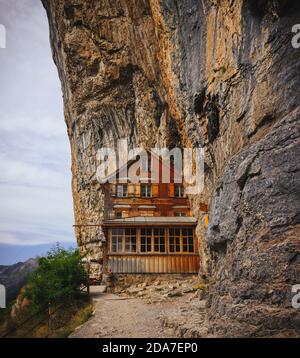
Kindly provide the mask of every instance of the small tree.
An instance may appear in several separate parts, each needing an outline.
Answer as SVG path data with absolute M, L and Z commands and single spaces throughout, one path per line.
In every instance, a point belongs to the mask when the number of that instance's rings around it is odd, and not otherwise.
M 75 295 L 76 291 L 80 285 L 87 282 L 87 274 L 82 264 L 78 251 L 73 249 L 65 250 L 58 243 L 52 250 L 47 253 L 47 256 L 39 259 L 39 265 L 30 278 L 28 284 L 27 294 L 34 306 L 41 307 L 49 303 L 54 303 L 71 297 Z

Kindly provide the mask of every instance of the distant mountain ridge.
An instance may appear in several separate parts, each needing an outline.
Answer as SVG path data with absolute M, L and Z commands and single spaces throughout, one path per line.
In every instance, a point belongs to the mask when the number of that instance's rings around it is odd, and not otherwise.
M 30 273 L 38 266 L 38 259 L 29 259 L 29 260 L 11 265 L 0 265 L 0 283 L 6 287 L 6 292 L 7 302 L 15 298 L 19 292 L 20 289 L 26 282 Z

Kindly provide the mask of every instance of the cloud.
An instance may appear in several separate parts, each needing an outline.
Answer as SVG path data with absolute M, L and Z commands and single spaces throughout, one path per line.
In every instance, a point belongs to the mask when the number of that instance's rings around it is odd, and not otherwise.
M 39 163 L 35 165 L 18 159 L 8 159 L 0 157 L 0 168 L 6 168 L 0 175 L 0 184 L 9 184 L 25 186 L 63 189 L 69 186 L 68 178 L 61 172 L 57 170 L 53 170 L 47 167 L 47 165 L 43 165 Z
M 72 208 L 70 204 L 71 192 L 65 188 L 57 188 L 30 186 L 13 185 L 9 184 L 5 185 L 1 184 L 0 189 L 1 204 L 0 207 L 0 243 L 29 245 L 56 242 L 59 241 L 74 241 L 72 223 Z
M 60 241 L 74 242 L 71 187 L 70 152 L 63 115 L 63 105 L 60 85 L 50 50 L 47 17 L 40 1 L 32 0 L 0 0 L 0 23 L 4 24 L 7 31 L 7 48 L 0 50 L 0 213 L 0 244 L 25 245 L 35 245 L 53 243 Z

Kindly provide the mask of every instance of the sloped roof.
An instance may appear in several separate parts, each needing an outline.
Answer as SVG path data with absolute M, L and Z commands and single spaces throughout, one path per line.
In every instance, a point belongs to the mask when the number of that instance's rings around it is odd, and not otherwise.
M 118 168 L 104 178 L 102 180 L 106 182 L 112 179 L 114 179 L 114 177 L 126 167 L 127 167 L 138 161 L 138 157 L 144 150 L 149 156 L 149 154 L 159 160 L 162 158 L 161 156 L 156 153 L 152 150 L 143 149 L 138 153 L 137 153 L 135 157 L 130 159 L 119 168 Z M 170 169 L 171 169 L 170 166 L 165 163 L 163 163 L 164 166 Z M 152 179 L 150 178 L 140 178 L 141 181 L 146 180 Z M 131 179 L 127 177 L 128 178 L 120 178 L 118 179 L 126 180 Z M 176 170 L 173 171 L 176 172 Z
M 137 217 L 121 218 L 116 219 L 108 220 L 104 222 L 104 225 L 111 226 L 109 225 L 122 224 L 126 225 L 128 224 L 141 225 L 145 224 L 145 225 L 149 224 L 154 225 L 164 225 L 162 224 L 171 225 L 180 225 L 184 224 L 191 225 L 196 225 L 197 223 L 197 219 L 193 217 L 157 217 L 151 216 L 147 217 L 143 216 L 142 216 Z

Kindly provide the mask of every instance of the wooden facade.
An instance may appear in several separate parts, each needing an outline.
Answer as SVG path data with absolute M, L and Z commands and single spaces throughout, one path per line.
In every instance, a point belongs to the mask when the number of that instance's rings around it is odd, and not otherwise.
M 108 267 L 112 272 L 133 273 L 194 273 L 198 271 L 199 267 L 198 245 L 193 226 L 189 226 L 184 223 L 180 226 L 174 222 L 172 226 L 168 223 L 164 223 L 160 226 L 153 220 L 140 226 L 124 225 L 116 225 L 109 228 L 108 233 L 109 240 L 108 249 Z
M 187 256 L 181 255 L 165 255 L 161 256 L 153 255 L 111 255 L 108 262 L 109 268 L 112 272 L 117 273 L 129 273 L 133 274 L 148 273 L 197 273 L 199 269 L 199 255 L 191 255 Z
M 119 177 L 117 173 L 115 182 L 106 184 L 108 187 L 109 205 L 104 224 L 107 240 L 107 269 L 114 273 L 196 273 L 199 269 L 198 241 L 195 233 L 196 219 L 192 217 L 188 199 L 185 194 L 183 185 L 174 181 L 174 170 L 170 166 L 170 183 L 164 183 L 161 176 L 162 168 L 162 161 L 156 157 L 151 157 L 151 170 L 144 172 L 139 181 L 134 183 L 126 182 Z M 158 182 L 152 182 L 153 174 L 158 178 Z M 128 171 L 134 163 L 130 162 L 127 167 Z

